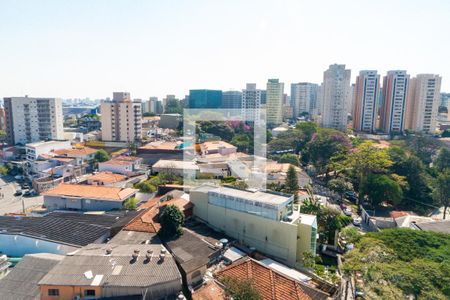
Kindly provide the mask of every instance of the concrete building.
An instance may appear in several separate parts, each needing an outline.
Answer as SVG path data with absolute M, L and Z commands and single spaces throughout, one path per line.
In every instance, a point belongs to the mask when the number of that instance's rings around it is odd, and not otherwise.
M 103 141 L 133 142 L 141 140 L 142 122 L 142 110 L 140 101 L 132 101 L 128 92 L 113 92 L 113 101 L 102 101 L 101 106 L 102 138 Z
M 226 91 L 222 93 L 222 108 L 227 109 L 241 109 L 242 105 L 242 92 L 238 91 Z
M 313 113 L 313 110 L 315 106 L 317 101 L 317 97 L 318 85 L 313 83 L 303 82 L 295 83 L 291 84 L 291 96 L 290 100 L 291 102 L 291 106 L 293 109 L 293 117 L 296 118 L 303 114 L 307 113 L 310 117 Z
M 261 97 L 262 90 L 256 89 L 256 84 L 251 83 L 247 83 L 246 88 L 242 90 L 241 109 L 241 113 L 244 120 L 252 120 L 256 123 L 259 123 L 260 119 Z
M 290 195 L 257 191 L 241 190 L 232 188 L 203 185 L 190 191 L 190 199 L 194 206 L 194 216 L 203 221 L 211 227 L 230 236 L 251 247 L 290 266 L 300 266 L 304 252 L 316 253 L 317 225 L 316 216 L 301 214 L 293 208 L 294 197 Z
M 441 93 L 440 100 L 440 106 L 442 107 L 446 107 L 448 110 L 449 106 L 450 98 L 450 93 Z
M 143 159 L 139 157 L 125 156 L 117 156 L 108 161 L 98 163 L 98 167 L 100 172 L 111 172 L 129 176 L 137 175 L 138 173 L 142 172 L 141 165 Z
M 353 94 L 354 96 L 352 113 L 353 115 L 353 130 L 370 133 L 375 133 L 378 114 L 378 101 L 380 89 L 380 77 L 375 70 L 365 70 L 360 72 L 358 76 L 357 76 Z
M 210 108 L 222 108 L 222 90 L 216 90 L 200 89 L 198 90 L 190 90 L 189 95 L 189 108 L 193 109 Z
M 60 98 L 34 98 L 26 96 L 24 97 L 14 97 L 4 98 L 4 103 L 6 126 L 7 139 L 9 144 L 23 144 L 46 140 L 64 140 L 62 102 Z
M 74 184 L 65 184 L 63 183 L 43 193 L 44 197 L 44 204 L 47 209 L 52 210 L 60 209 L 65 210 L 96 211 L 105 211 L 122 209 L 124 202 L 128 199 L 134 197 L 138 190 L 129 188 L 125 188 L 105 186 Z
M 405 128 L 405 118 L 406 102 L 408 94 L 408 89 L 410 78 L 406 71 L 400 70 L 395 70 L 393 71 L 389 71 L 383 80 L 383 88 L 382 105 L 380 111 L 380 128 L 383 132 L 388 134 L 395 133 L 402 133 Z
M 5 111 L 3 107 L 0 107 L 0 130 L 6 131 L 6 120 Z
M 181 115 L 176 113 L 171 113 L 173 114 L 161 114 L 160 119 L 159 126 L 160 128 L 169 129 L 178 129 L 182 121 L 182 117 Z
M 408 96 L 406 104 L 405 121 L 405 129 L 409 129 L 416 132 L 431 134 L 436 131 L 437 124 L 436 120 L 438 113 L 438 109 L 440 100 L 441 78 L 439 75 L 429 74 L 419 74 L 414 78 L 412 78 L 410 82 Z
M 347 126 L 348 113 L 351 101 L 351 90 L 350 86 L 351 72 L 349 69 L 345 69 L 345 65 L 333 64 L 324 72 L 324 76 L 321 93 L 321 126 L 329 128 L 333 128 L 338 130 L 345 131 Z
M 266 105 L 267 111 L 267 123 L 275 125 L 281 124 L 283 121 L 283 101 L 284 87 L 284 83 L 279 82 L 279 79 L 269 79 L 267 83 L 267 101 Z
M 152 167 L 152 173 L 155 174 L 162 172 L 166 172 L 172 174 L 180 176 L 187 176 L 193 178 L 197 176 L 199 172 L 199 168 L 196 163 L 192 161 L 174 160 L 165 160 L 161 159 L 155 163 Z
M 41 141 L 39 142 L 29 143 L 25 145 L 26 157 L 28 161 L 33 161 L 39 158 L 41 155 L 56 151 L 62 149 L 72 149 L 70 141 Z

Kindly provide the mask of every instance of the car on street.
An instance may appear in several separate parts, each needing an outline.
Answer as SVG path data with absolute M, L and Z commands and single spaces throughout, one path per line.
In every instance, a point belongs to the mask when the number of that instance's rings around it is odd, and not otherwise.
M 22 190 L 17 190 L 14 194 L 14 196 L 21 196 L 23 194 Z
M 362 219 L 360 218 L 354 218 L 352 224 L 353 222 L 353 225 L 358 227 L 361 226 Z

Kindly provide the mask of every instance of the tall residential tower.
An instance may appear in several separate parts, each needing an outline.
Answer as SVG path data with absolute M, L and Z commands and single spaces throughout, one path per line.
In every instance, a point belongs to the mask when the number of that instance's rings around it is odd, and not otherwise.
M 365 70 L 360 72 L 356 79 L 356 83 L 354 87 L 354 99 L 352 112 L 353 114 L 353 128 L 357 131 L 371 133 L 375 132 L 378 114 L 378 101 L 380 89 L 380 77 L 377 73 L 377 71 Z
M 242 115 L 245 120 L 254 120 L 257 124 L 260 119 L 261 97 L 261 90 L 256 89 L 256 84 L 252 83 L 248 83 L 246 86 L 246 89 L 242 90 Z
M 267 97 L 266 101 L 267 117 L 267 123 L 275 125 L 281 124 L 283 121 L 283 101 L 284 87 L 284 83 L 279 82 L 279 79 L 269 79 L 267 83 Z
M 291 84 L 291 97 L 290 99 L 293 110 L 293 117 L 296 118 L 303 114 L 307 113 L 310 117 L 312 115 L 317 101 L 318 85 L 313 83 L 303 82 L 295 83 Z

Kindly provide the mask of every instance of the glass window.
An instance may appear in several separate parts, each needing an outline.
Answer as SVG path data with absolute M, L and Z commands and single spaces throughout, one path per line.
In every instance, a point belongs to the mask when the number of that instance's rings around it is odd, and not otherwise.
M 95 292 L 97 291 L 90 289 L 87 290 L 84 290 L 84 296 L 95 296 L 96 294 Z
M 59 289 L 49 289 L 48 292 L 48 296 L 59 296 Z

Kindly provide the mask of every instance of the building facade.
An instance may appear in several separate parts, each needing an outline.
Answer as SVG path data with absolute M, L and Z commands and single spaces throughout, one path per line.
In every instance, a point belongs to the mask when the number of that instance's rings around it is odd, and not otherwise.
M 360 72 L 356 79 L 356 83 L 354 87 L 353 95 L 354 95 L 352 114 L 353 114 L 353 128 L 357 131 L 371 133 L 375 132 L 378 114 L 378 100 L 380 89 L 380 77 L 375 70 L 365 70 Z
M 198 90 L 190 90 L 189 95 L 189 108 L 193 109 L 210 108 L 222 108 L 222 90 L 214 90 L 200 89 Z
M 321 92 L 321 124 L 323 127 L 332 128 L 343 131 L 346 130 L 348 115 L 351 99 L 351 93 L 350 82 L 351 72 L 349 69 L 345 69 L 345 65 L 333 64 L 335 65 L 330 65 L 329 69 L 324 72 L 324 77 Z
M 132 142 L 141 140 L 142 128 L 142 109 L 140 101 L 132 101 L 128 92 L 113 92 L 113 101 L 103 101 L 101 104 L 102 139 L 104 141 Z
M 13 144 L 23 144 L 46 140 L 64 140 L 62 102 L 60 98 L 34 98 L 26 96 L 24 97 L 16 97 L 4 98 L 5 120 L 8 143 Z
M 418 132 L 426 133 L 430 134 L 435 132 L 437 124 L 436 123 L 440 101 L 441 78 L 439 75 L 429 74 L 418 74 L 416 77 L 411 79 L 409 87 L 409 92 L 407 100 L 405 118 L 405 129 L 409 129 Z
M 393 71 L 389 71 L 383 80 L 383 88 L 382 105 L 380 111 L 380 128 L 384 133 L 391 134 L 402 133 L 405 128 L 405 118 L 406 102 L 408 95 L 408 89 L 410 77 L 405 70 L 395 70 Z
M 204 185 L 190 191 L 190 199 L 194 206 L 194 215 L 213 228 L 222 232 L 257 250 L 277 259 L 290 266 L 296 266 L 301 265 L 303 253 L 308 252 L 315 253 L 316 249 L 317 227 L 317 221 L 315 216 L 301 214 L 293 209 L 293 196 L 256 191 L 241 190 L 225 187 L 218 187 Z
M 290 100 L 291 102 L 291 106 L 293 109 L 293 117 L 296 118 L 303 114 L 307 113 L 310 117 L 313 113 L 313 110 L 316 104 L 317 100 L 318 85 L 313 83 L 303 82 L 295 83 L 291 84 L 291 96 Z
M 248 83 L 246 86 L 246 89 L 242 90 L 242 98 L 241 102 L 242 104 L 241 109 L 244 120 L 254 120 L 258 124 L 260 120 L 261 98 L 261 90 L 256 89 L 256 84 L 252 83 Z
M 222 108 L 227 109 L 241 109 L 242 105 L 242 93 L 239 91 L 226 91 L 222 93 Z
M 277 125 L 283 123 L 283 107 L 284 83 L 279 82 L 279 79 L 269 79 L 267 83 L 267 90 L 266 88 L 267 96 L 266 102 L 267 114 L 267 123 L 270 124 Z

